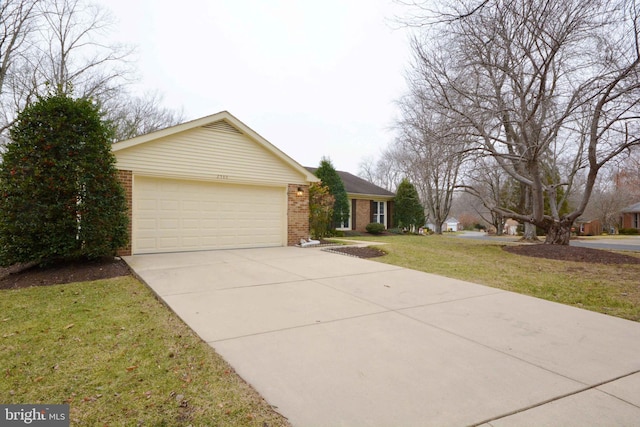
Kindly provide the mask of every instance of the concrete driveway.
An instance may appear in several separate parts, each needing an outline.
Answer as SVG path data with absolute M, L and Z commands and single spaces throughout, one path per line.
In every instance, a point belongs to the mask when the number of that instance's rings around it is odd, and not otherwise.
M 309 248 L 283 247 L 134 256 L 125 258 L 129 265 L 185 322 L 231 364 L 242 377 L 296 426 L 458 426 L 467 425 L 508 426 L 535 426 L 640 425 L 640 324 L 475 284 Z

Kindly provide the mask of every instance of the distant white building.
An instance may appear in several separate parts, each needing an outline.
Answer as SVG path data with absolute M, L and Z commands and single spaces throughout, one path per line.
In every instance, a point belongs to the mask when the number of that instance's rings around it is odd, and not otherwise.
M 447 219 L 445 223 L 445 227 L 443 227 L 443 231 L 447 231 L 454 232 L 460 231 L 464 228 L 462 226 L 456 218 L 452 217 Z
M 517 235 L 517 228 L 519 224 L 517 221 L 509 218 L 505 222 L 504 228 L 503 230 L 503 234 L 511 235 L 513 236 Z
M 456 218 L 451 217 L 444 222 L 442 226 L 442 231 L 444 232 L 449 231 L 453 232 L 458 231 L 462 231 L 463 228 Z M 435 224 L 431 221 L 426 222 L 426 227 L 431 230 L 435 230 Z

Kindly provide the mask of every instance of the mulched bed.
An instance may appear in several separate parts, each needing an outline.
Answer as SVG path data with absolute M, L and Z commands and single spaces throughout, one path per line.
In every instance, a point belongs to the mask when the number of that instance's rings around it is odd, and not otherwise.
M 77 282 L 98 280 L 129 275 L 131 272 L 127 264 L 122 260 L 118 258 L 107 258 L 93 261 L 79 261 L 56 264 L 45 267 L 41 267 L 25 265 L 18 265 L 5 268 L 0 268 L 0 289 L 13 289 L 34 286 L 44 286 Z
M 95 261 L 81 261 L 51 265 L 47 267 L 41 267 L 25 265 L 18 265 L 7 268 L 0 268 L 0 289 L 14 289 L 35 286 L 44 286 L 76 282 L 97 280 L 128 275 L 132 273 L 125 262 L 118 258 L 108 258 Z M 628 255 L 602 250 L 580 247 L 534 244 L 530 245 L 504 246 L 505 251 L 519 255 L 568 261 L 584 262 L 606 264 L 640 264 L 640 258 Z M 338 246 L 326 250 L 361 258 L 372 258 L 387 255 L 384 251 L 370 247 Z
M 504 246 L 503 249 L 508 252 L 519 255 L 557 260 L 606 264 L 640 264 L 640 257 L 636 257 L 619 253 L 596 249 L 580 247 L 555 245 L 535 244 L 530 245 Z
M 329 249 L 326 249 L 326 251 L 335 252 L 352 256 L 360 258 L 371 258 L 378 257 L 386 255 L 384 251 L 377 249 L 369 247 L 348 247 L 337 247 Z

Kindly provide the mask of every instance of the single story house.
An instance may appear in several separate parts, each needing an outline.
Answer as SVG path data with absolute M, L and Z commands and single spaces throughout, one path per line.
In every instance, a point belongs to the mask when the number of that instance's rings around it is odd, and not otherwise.
M 393 209 L 395 194 L 366 180 L 345 171 L 336 171 L 342 180 L 346 191 L 350 209 L 349 219 L 336 229 L 345 231 L 350 230 L 365 232 L 368 223 L 379 223 L 384 224 L 386 228 L 393 228 Z M 317 168 L 311 167 L 305 167 L 309 172 L 315 174 Z
M 575 221 L 575 225 L 579 234 L 581 235 L 592 236 L 601 235 L 604 230 L 601 221 L 597 219 L 591 220 L 585 220 L 580 218 Z
M 314 175 L 228 112 L 224 111 L 218 113 L 117 143 L 112 147 L 120 180 L 125 189 L 129 209 L 130 225 L 130 247 L 120 249 L 119 255 L 292 245 L 309 236 L 309 218 L 308 185 L 319 180 Z
M 631 228 L 640 229 L 640 202 L 622 209 L 621 228 Z
M 456 218 L 452 217 L 447 219 L 445 223 L 446 225 L 446 231 L 453 232 L 462 231 L 463 228 L 461 223 L 460 223 Z
M 503 229 L 503 234 L 514 236 L 518 235 L 517 234 L 517 229 L 519 225 L 519 222 L 513 219 L 509 218 L 505 221 L 505 223 Z

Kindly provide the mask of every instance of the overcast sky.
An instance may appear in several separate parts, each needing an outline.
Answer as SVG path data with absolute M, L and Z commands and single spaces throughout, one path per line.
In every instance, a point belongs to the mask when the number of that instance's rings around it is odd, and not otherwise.
M 317 166 L 323 156 L 329 157 L 337 169 L 357 173 L 359 164 L 364 157 L 377 157 L 393 138 L 391 127 L 396 116 L 395 102 L 405 90 L 404 74 L 409 58 L 407 31 L 394 29 L 393 17 L 403 11 L 390 0 L 182 0 L 168 3 L 156 0 L 102 0 L 117 19 L 117 39 L 138 46 L 137 62 L 143 88 L 161 92 L 166 106 L 183 110 L 187 119 L 194 119 L 226 110 L 304 166 Z

